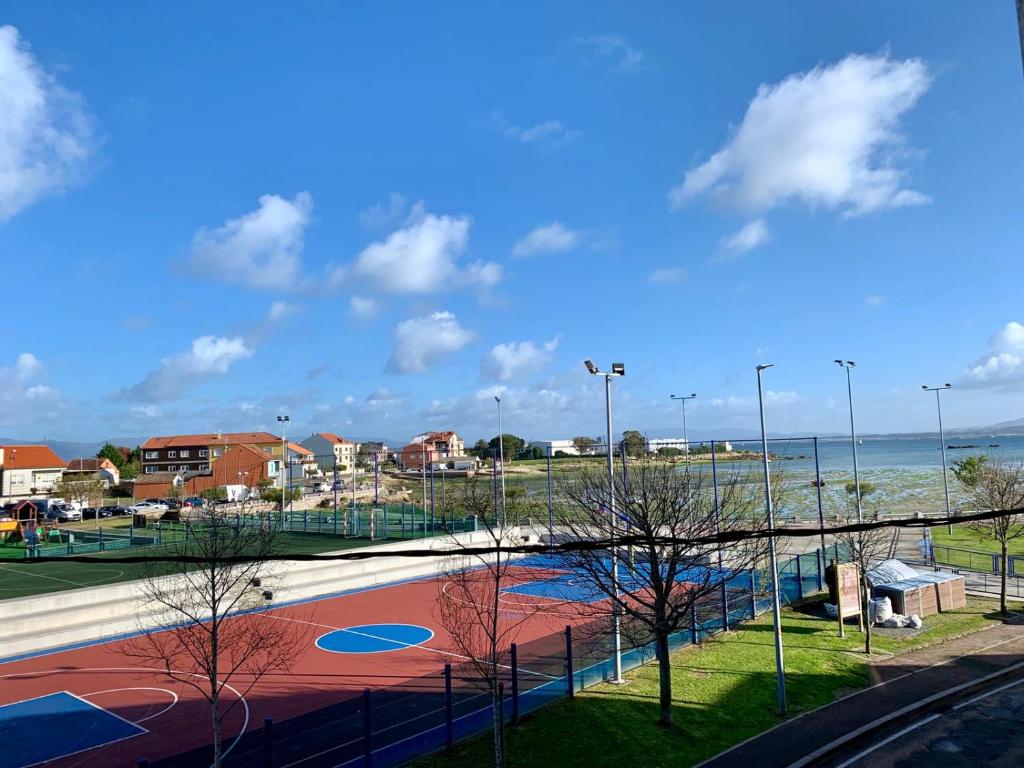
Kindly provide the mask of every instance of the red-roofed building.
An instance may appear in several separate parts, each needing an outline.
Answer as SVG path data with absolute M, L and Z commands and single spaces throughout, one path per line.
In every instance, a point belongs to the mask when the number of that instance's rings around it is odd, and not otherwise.
M 73 475 L 77 479 L 89 477 L 101 480 L 108 487 L 120 484 L 120 471 L 114 463 L 106 458 L 97 458 L 77 458 L 69 461 L 65 471 L 65 475 Z
M 47 493 L 62 475 L 67 463 L 46 445 L 0 445 L 0 496 L 9 501 Z
M 135 498 L 166 497 L 172 485 L 180 487 L 184 497 L 197 496 L 206 490 L 214 488 L 227 488 L 230 497 L 237 498 L 240 488 L 256 489 L 266 480 L 274 481 L 280 474 L 281 459 L 270 456 L 256 446 L 242 445 L 224 445 L 220 455 L 210 468 L 200 473 L 173 471 L 141 475 L 135 482 Z
M 283 459 L 282 438 L 266 432 L 240 432 L 236 433 L 214 433 L 152 437 L 141 445 L 141 475 L 168 472 L 202 472 L 211 468 L 218 458 L 225 454 L 226 448 L 239 445 L 249 445 L 269 457 Z
M 464 440 L 453 431 L 439 431 L 425 433 L 414 437 L 401 451 L 401 463 L 403 468 L 419 470 L 426 466 L 440 462 L 444 462 L 465 457 Z
M 299 444 L 314 454 L 316 462 L 323 471 L 333 471 L 336 464 L 339 471 L 350 470 L 356 461 L 359 445 L 353 441 L 333 433 L 327 432 L 314 433 Z

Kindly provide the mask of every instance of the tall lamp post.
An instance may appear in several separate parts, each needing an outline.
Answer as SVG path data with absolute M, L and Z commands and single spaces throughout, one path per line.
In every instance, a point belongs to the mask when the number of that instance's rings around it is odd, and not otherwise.
M 859 479 L 859 472 L 857 446 L 857 440 L 855 428 L 851 373 L 851 369 L 857 365 L 854 361 L 845 361 L 837 359 L 835 363 L 846 370 L 850 419 L 851 439 L 856 503 L 857 523 L 863 522 L 861 495 Z
M 589 359 L 583 363 L 590 374 L 605 377 L 606 411 L 606 444 L 608 487 L 608 504 L 609 522 L 612 542 L 611 547 L 612 565 L 611 569 L 612 589 L 614 595 L 618 596 L 619 589 L 618 568 L 619 553 L 614 543 L 616 526 L 614 472 L 614 463 L 612 445 L 611 382 L 613 377 L 624 377 L 624 363 L 613 363 L 610 371 L 602 371 Z M 620 610 L 617 600 L 612 600 L 612 646 L 614 666 L 614 676 L 613 683 L 623 683 L 621 655 Z
M 280 466 L 281 484 L 282 492 L 281 497 L 280 512 L 283 520 L 285 509 L 286 479 L 284 467 L 287 462 L 287 457 L 288 451 L 287 446 L 286 433 L 287 425 L 290 420 L 289 415 L 277 415 L 277 421 L 281 423 L 282 435 L 282 462 Z
M 494 398 L 497 404 L 498 429 L 499 449 L 499 458 L 501 469 L 501 518 L 500 527 L 502 527 L 507 523 L 506 500 L 506 493 L 504 467 L 503 444 L 502 422 L 501 415 L 501 397 L 495 394 Z
M 951 512 L 946 463 L 944 435 L 943 428 L 941 407 L 940 392 L 953 388 L 949 382 L 939 387 L 930 387 L 926 385 L 922 385 L 922 391 L 935 391 L 938 418 L 940 446 L 942 465 L 946 514 L 948 525 L 948 532 L 951 536 L 953 532 L 951 521 L 950 523 Z
M 687 431 L 686 410 L 686 401 L 697 398 L 695 393 L 690 393 L 692 394 L 679 396 L 675 395 L 670 395 L 670 399 L 675 400 L 680 400 L 682 404 L 683 435 L 684 439 L 684 451 L 687 457 L 689 456 L 689 447 Z
M 769 533 L 769 556 L 772 582 L 773 612 L 773 622 L 776 664 L 777 707 L 779 715 L 785 715 L 787 710 L 781 624 L 781 604 L 777 563 L 776 540 L 774 536 L 774 516 L 771 493 L 769 464 L 763 398 L 762 372 L 774 364 L 756 365 L 763 460 L 767 522 Z

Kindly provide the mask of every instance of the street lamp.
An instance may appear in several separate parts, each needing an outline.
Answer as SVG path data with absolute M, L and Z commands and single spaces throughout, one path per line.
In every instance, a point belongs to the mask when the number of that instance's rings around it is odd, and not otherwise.
M 277 421 L 281 423 L 282 435 L 282 462 L 279 466 L 279 472 L 281 476 L 281 485 L 282 491 L 281 498 L 280 511 L 283 520 L 285 509 L 286 479 L 285 477 L 284 466 L 287 459 L 287 448 L 286 431 L 287 425 L 290 421 L 289 415 L 277 415 Z
M 608 507 L 612 543 L 611 547 L 612 563 L 611 574 L 613 594 L 617 597 L 619 589 L 618 570 L 618 551 L 614 544 L 615 530 L 615 508 L 614 469 L 612 443 L 611 387 L 612 378 L 624 376 L 624 363 L 613 363 L 610 372 L 601 371 L 591 360 L 585 360 L 584 365 L 590 374 L 605 377 L 607 456 L 608 490 L 609 494 Z M 620 624 L 620 607 L 614 598 L 612 604 L 612 643 L 614 666 L 614 676 L 613 683 L 623 683 L 622 672 Z
M 501 467 L 501 521 L 498 527 L 503 527 L 507 522 L 505 477 L 504 470 L 503 443 L 503 439 L 501 413 L 501 399 L 500 395 L 495 395 L 494 398 L 497 404 L 498 428 L 499 450 L 499 459 Z
M 785 715 L 787 711 L 781 626 L 781 606 L 777 563 L 776 542 L 774 535 L 774 517 L 771 494 L 769 465 L 763 399 L 762 372 L 767 369 L 773 367 L 773 364 L 756 365 L 760 417 L 767 518 L 769 550 L 773 598 L 773 623 L 775 647 L 776 667 L 777 705 L 779 715 Z
M 670 395 L 670 399 L 675 400 L 680 400 L 682 404 L 683 429 L 684 443 L 684 451 L 688 458 L 689 452 L 689 447 L 687 431 L 686 414 L 686 401 L 697 398 L 695 393 L 691 393 L 690 395 L 683 395 L 679 396 L 675 395 Z
M 857 518 L 858 523 L 863 522 L 861 495 L 858 460 L 857 445 L 854 417 L 854 410 L 852 392 L 851 369 L 856 366 L 856 362 L 837 359 L 835 363 L 846 370 L 848 389 L 848 395 L 853 463 Z
M 951 383 L 946 383 L 939 387 L 930 387 L 926 385 L 922 385 L 922 391 L 935 391 L 938 418 L 940 446 L 942 463 L 946 513 L 948 529 L 948 532 L 951 536 L 953 532 L 951 521 L 951 513 L 949 493 L 947 473 L 944 437 L 941 408 L 940 392 L 952 388 Z

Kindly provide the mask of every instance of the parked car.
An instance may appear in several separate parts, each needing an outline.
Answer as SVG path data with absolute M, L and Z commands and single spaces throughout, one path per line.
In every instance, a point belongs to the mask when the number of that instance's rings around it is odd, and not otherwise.
M 112 516 L 112 513 L 108 507 L 101 507 L 98 509 L 94 507 L 83 507 L 81 511 L 82 520 L 96 519 L 97 517 L 104 518 L 108 518 Z
M 81 521 L 83 517 L 81 512 L 70 505 L 66 503 L 49 505 L 45 515 L 46 519 L 61 522 Z
M 180 501 L 173 499 L 163 498 L 165 499 L 155 499 L 156 502 L 165 504 L 169 510 L 176 510 L 180 509 L 182 505 Z
M 204 499 L 201 497 L 189 497 L 183 500 L 182 507 L 193 507 L 200 508 L 204 506 Z
M 106 505 L 99 508 L 101 517 L 122 516 L 130 514 L 129 508 L 121 505 Z
M 165 504 L 147 500 L 136 503 L 128 509 L 134 514 L 154 514 L 166 512 L 168 508 Z

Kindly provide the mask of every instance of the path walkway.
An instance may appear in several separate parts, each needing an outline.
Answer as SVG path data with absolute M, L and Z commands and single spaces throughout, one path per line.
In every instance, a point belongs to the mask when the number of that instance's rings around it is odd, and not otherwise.
M 992 676 L 992 686 L 1024 678 L 1024 624 L 1007 623 L 895 657 L 873 663 L 871 667 L 871 687 L 842 698 L 826 706 L 796 717 L 701 764 L 701 768 L 730 768 L 737 765 L 756 765 L 760 768 L 802 768 L 806 766 L 838 766 L 857 751 L 857 746 L 849 746 L 857 736 L 879 738 L 903 727 L 910 721 L 949 704 L 952 696 L 969 697 L 980 680 Z

